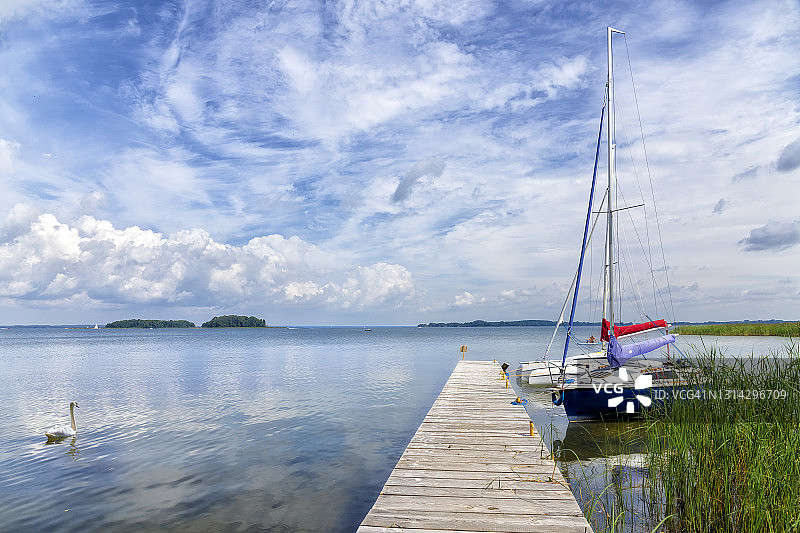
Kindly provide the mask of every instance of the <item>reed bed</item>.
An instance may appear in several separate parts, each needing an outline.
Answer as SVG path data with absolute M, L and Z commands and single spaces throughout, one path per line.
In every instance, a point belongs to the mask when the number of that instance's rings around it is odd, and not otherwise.
M 679 334 L 690 335 L 731 336 L 782 336 L 796 339 L 800 338 L 800 322 L 786 322 L 782 323 L 741 323 L 719 324 L 695 325 L 684 325 L 676 326 L 675 332 Z
M 557 458 L 567 469 L 564 474 L 596 533 L 635 533 L 800 532 L 800 348 L 794 340 L 776 353 L 738 358 L 725 357 L 713 347 L 696 349 L 692 361 L 704 374 L 677 399 L 647 411 L 641 423 L 621 433 L 608 432 L 597 444 L 607 457 L 586 462 L 569 449 L 560 449 Z M 606 473 L 597 479 L 598 467 Z M 638 455 L 643 461 L 629 462 Z
M 657 518 L 664 519 L 663 529 L 677 532 L 777 532 L 800 531 L 800 360 L 797 343 L 791 343 L 779 353 L 735 359 L 722 357 L 714 348 L 701 350 L 694 363 L 704 370 L 705 381 L 686 389 L 684 398 L 650 411 L 645 417 L 648 437 L 650 500 Z

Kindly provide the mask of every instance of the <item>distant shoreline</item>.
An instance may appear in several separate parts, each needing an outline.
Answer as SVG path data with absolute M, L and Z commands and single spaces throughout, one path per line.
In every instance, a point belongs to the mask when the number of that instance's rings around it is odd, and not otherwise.
M 477 320 L 469 322 L 456 322 L 419 324 L 417 327 L 520 327 L 543 326 L 555 326 L 557 322 L 549 320 L 528 320 L 506 321 L 492 321 Z M 575 322 L 574 325 L 581 326 L 587 326 L 596 325 L 596 323 L 584 322 Z
M 478 320 L 467 322 L 439 322 L 423 323 L 416 325 L 372 325 L 368 326 L 358 325 L 299 325 L 267 326 L 260 329 L 322 328 L 343 328 L 386 327 L 395 328 L 410 327 L 425 328 L 432 327 L 436 328 L 447 327 L 538 327 L 548 326 L 552 327 L 556 326 L 556 321 L 534 319 L 536 320 L 488 321 Z M 697 322 L 679 321 L 671 325 L 676 327 L 687 326 L 736 325 L 781 324 L 787 324 L 796 323 L 796 320 L 783 320 L 771 319 L 766 320 L 716 321 Z M 21 328 L 89 329 L 94 329 L 94 324 L 14 324 L 12 325 L 0 325 L 0 329 Z M 597 326 L 596 322 L 577 321 L 572 325 L 584 327 Z M 186 328 L 171 328 L 174 329 L 210 329 L 197 326 Z M 102 324 L 98 329 L 106 329 Z
M 506 321 L 490 321 L 477 320 L 469 322 L 457 322 L 418 324 L 418 327 L 504 327 L 527 326 L 556 326 L 557 322 L 549 320 L 528 320 Z M 792 324 L 798 321 L 770 319 L 766 320 L 716 321 L 696 322 L 678 321 L 670 325 L 675 327 L 686 326 L 719 326 L 740 325 L 745 326 Z M 597 326 L 598 322 L 575 321 L 572 326 Z M 621 322 L 617 324 L 624 325 L 631 324 L 629 322 Z

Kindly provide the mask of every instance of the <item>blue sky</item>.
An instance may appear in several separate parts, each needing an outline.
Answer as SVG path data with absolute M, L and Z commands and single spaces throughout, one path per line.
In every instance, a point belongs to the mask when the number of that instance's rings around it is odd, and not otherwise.
M 272 324 L 413 324 L 432 321 L 557 319 L 577 261 L 605 77 L 605 27 L 611 25 L 627 31 L 617 45 L 618 78 L 635 76 L 636 100 L 619 85 L 619 106 L 635 110 L 618 121 L 620 152 L 640 149 L 637 103 L 648 151 L 632 171 L 635 191 L 655 192 L 661 241 L 670 284 L 670 318 L 692 321 L 771 318 L 798 319 L 800 234 L 800 8 L 795 1 L 675 2 L 600 2 L 403 0 L 376 2 L 270 1 L 101 2 L 84 0 L 6 0 L 0 4 L 0 150 L 0 323 L 93 323 L 133 317 L 205 320 L 219 313 L 256 314 Z

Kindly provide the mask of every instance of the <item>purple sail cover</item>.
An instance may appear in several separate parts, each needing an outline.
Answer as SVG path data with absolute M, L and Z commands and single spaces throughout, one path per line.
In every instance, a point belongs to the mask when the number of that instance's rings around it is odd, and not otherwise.
M 607 357 L 611 367 L 616 368 L 620 367 L 628 360 L 634 357 L 650 352 L 675 341 L 675 336 L 671 334 L 635 343 L 622 345 L 618 341 L 614 335 L 610 335 L 607 353 Z

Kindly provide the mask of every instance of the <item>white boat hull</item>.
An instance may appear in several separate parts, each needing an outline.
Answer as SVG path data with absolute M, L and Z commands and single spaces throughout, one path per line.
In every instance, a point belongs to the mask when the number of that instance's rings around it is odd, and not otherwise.
M 546 385 L 548 386 L 556 384 L 561 374 L 561 361 L 546 360 L 544 361 L 537 361 L 521 362 L 519 372 L 522 382 L 534 385 Z M 570 375 L 577 375 L 585 365 L 592 363 L 596 364 L 598 360 L 603 361 L 607 360 L 605 351 L 588 354 L 567 357 L 565 361 L 565 374 Z

